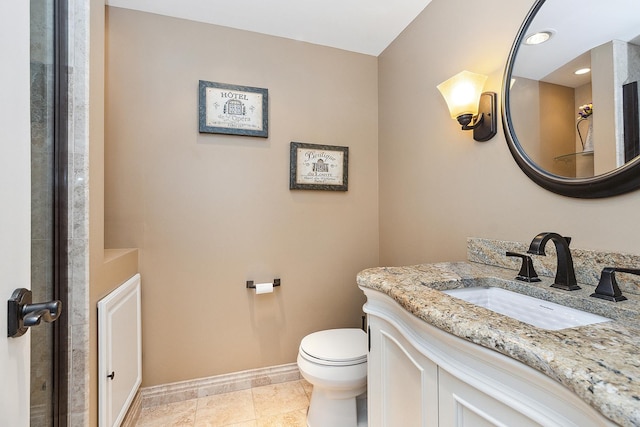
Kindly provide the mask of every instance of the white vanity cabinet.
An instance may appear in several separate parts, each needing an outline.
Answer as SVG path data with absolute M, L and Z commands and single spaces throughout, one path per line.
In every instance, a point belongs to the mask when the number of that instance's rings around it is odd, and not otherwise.
M 446 426 L 474 427 L 507 426 L 521 427 L 540 426 L 541 424 L 526 414 L 510 407 L 507 403 L 466 383 L 443 369 L 439 369 L 439 425 Z
M 511 358 L 438 329 L 408 312 L 387 295 L 361 286 L 367 297 L 364 309 L 368 316 L 370 347 L 368 362 L 368 427 L 501 426 L 553 426 L 562 427 L 611 426 L 615 425 L 571 391 L 545 375 Z
M 368 427 L 394 426 L 413 427 L 438 425 L 438 366 L 414 347 L 392 326 L 381 318 L 369 315 L 369 333 L 371 349 L 368 358 Z

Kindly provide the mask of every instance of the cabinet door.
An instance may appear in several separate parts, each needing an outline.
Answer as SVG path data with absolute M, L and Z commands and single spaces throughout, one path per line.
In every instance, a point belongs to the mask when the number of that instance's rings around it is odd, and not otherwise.
M 371 349 L 368 361 L 368 389 L 369 427 L 429 427 L 438 426 L 437 365 L 418 352 L 391 324 L 370 315 L 369 321 L 370 329 Z
M 498 426 L 503 427 L 510 426 L 527 427 L 540 425 L 524 414 L 515 410 L 485 393 L 458 379 L 443 369 L 439 367 L 439 403 L 440 425 L 454 427 L 483 427 Z

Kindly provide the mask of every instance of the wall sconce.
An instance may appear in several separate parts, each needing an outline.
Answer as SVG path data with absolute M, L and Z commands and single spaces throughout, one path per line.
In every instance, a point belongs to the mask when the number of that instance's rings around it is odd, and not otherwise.
M 487 141 L 497 134 L 496 92 L 482 92 L 487 76 L 464 71 L 437 86 L 448 106 L 452 118 L 457 120 L 462 126 L 462 130 L 473 130 L 473 138 L 477 141 Z

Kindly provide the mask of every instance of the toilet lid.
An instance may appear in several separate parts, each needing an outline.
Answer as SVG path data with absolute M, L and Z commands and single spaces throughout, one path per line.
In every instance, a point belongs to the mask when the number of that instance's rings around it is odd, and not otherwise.
M 353 329 L 338 329 L 326 330 L 313 333 L 302 339 L 299 349 L 307 355 L 317 359 L 331 363 L 349 362 L 349 364 L 356 364 L 366 361 L 367 355 L 367 334 L 361 329 L 351 328 Z

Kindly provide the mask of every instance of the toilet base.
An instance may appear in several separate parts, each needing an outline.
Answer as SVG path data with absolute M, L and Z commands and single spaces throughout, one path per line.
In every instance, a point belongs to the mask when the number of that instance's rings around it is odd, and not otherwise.
M 322 390 L 314 388 L 312 393 L 311 400 L 307 417 L 307 427 L 367 427 L 367 419 L 366 392 L 356 397 L 337 399 Z
M 357 414 L 357 419 L 358 423 L 357 424 L 358 427 L 368 427 L 368 417 L 367 400 L 367 396 L 366 392 L 356 398 Z

